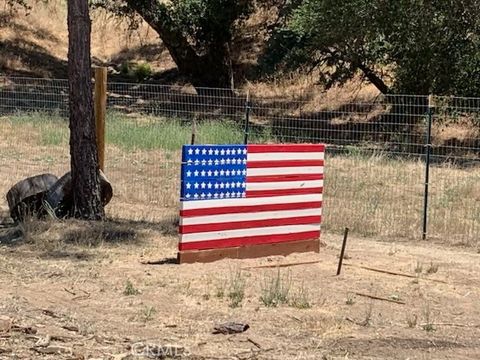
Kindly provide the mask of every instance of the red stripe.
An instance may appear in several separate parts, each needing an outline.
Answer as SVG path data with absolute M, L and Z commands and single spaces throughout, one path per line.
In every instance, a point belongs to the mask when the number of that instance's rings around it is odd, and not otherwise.
M 280 161 L 247 161 L 247 168 L 268 168 L 289 167 L 294 167 L 317 166 L 324 166 L 324 160 L 282 160 Z
M 314 187 L 310 188 L 286 189 L 264 190 L 246 190 L 246 198 L 259 197 L 265 197 L 278 196 L 289 195 L 312 194 L 321 194 L 323 191 L 323 187 Z
M 192 242 L 183 243 L 179 243 L 179 251 L 190 250 L 202 250 L 218 248 L 236 247 L 237 246 L 254 245 L 292 241 L 296 241 L 313 239 L 317 239 L 320 235 L 320 231 L 310 231 L 308 232 L 295 233 L 289 234 L 267 235 L 244 237 L 240 237 L 218 240 L 212 240 Z
M 291 203 L 265 204 L 261 205 L 239 206 L 220 207 L 212 208 L 193 209 L 185 210 L 180 210 L 180 217 L 190 217 L 223 214 L 243 213 L 247 213 L 269 211 L 292 210 L 318 208 L 322 207 L 322 201 L 312 201 L 310 202 Z
M 180 234 L 200 233 L 205 232 L 229 230 L 265 227 L 291 225 L 314 224 L 321 223 L 321 215 L 313 215 L 315 216 L 310 216 L 287 218 L 269 219 L 255 220 L 219 223 L 201 224 L 179 226 L 179 230 Z
M 325 145 L 321 144 L 285 144 L 281 145 L 277 144 L 251 144 L 247 145 L 247 149 L 248 153 L 252 153 L 285 152 L 325 152 Z
M 319 180 L 323 180 L 324 176 L 323 174 L 296 174 L 292 175 L 278 175 L 256 176 L 247 176 L 247 183 L 255 183 L 274 182 L 297 181 Z

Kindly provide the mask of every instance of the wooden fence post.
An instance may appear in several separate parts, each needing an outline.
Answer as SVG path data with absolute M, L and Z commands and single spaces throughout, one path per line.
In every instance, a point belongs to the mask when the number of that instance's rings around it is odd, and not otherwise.
M 102 171 L 104 171 L 105 159 L 105 118 L 106 112 L 107 92 L 107 68 L 103 67 L 96 67 L 95 70 L 95 89 L 94 93 L 95 97 L 94 104 L 96 127 L 96 137 L 98 153 L 99 166 Z

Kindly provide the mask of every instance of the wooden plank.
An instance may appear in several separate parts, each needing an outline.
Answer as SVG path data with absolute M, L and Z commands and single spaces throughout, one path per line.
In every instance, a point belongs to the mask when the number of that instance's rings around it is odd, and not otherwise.
M 319 239 L 313 239 L 309 240 L 295 241 L 270 244 L 265 244 L 249 246 L 195 251 L 180 251 L 178 254 L 178 261 L 180 264 L 197 262 L 204 263 L 217 261 L 226 258 L 246 259 L 278 255 L 286 256 L 292 253 L 301 252 L 314 252 L 318 253 L 320 248 L 320 243 Z
M 107 68 L 103 67 L 99 67 L 95 69 L 95 89 L 94 93 L 95 97 L 94 106 L 96 126 L 96 138 L 98 155 L 99 167 L 104 172 L 105 156 L 105 122 L 107 98 Z

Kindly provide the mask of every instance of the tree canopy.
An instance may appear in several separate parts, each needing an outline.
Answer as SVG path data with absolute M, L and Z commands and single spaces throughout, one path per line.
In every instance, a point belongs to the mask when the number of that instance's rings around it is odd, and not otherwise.
M 265 39 L 266 51 L 259 55 L 261 65 L 257 73 L 260 77 L 293 70 L 315 71 L 320 82 L 327 86 L 344 82 L 360 72 L 383 93 L 397 93 L 478 96 L 480 92 L 480 0 L 258 0 L 174 0 L 170 1 L 152 0 L 89 0 L 92 6 L 106 9 L 116 15 L 128 17 L 133 22 L 143 19 L 156 31 L 182 74 L 196 87 L 230 87 L 233 82 L 232 40 L 240 23 L 260 7 L 271 7 L 273 13 L 278 13 L 279 17 Z M 18 3 L 26 6 L 27 0 L 8 0 L 9 4 Z
M 288 0 L 290 10 L 284 13 L 282 26 L 274 30 L 265 59 L 266 69 L 283 71 L 303 66 L 306 70 L 320 69 L 320 78 L 327 86 L 347 80 L 360 70 L 382 93 L 396 92 L 423 94 L 433 93 L 437 94 L 478 95 L 480 91 L 480 2 L 473 0 L 442 1 L 438 0 L 348 0 L 340 2 L 333 0 Z

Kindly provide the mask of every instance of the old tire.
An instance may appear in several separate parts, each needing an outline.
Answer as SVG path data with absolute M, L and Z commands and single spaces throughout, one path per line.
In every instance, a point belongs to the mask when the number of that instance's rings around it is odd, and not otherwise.
M 60 218 L 68 217 L 73 215 L 73 197 L 71 173 L 69 172 L 63 176 L 51 187 L 46 196 L 46 201 L 53 210 L 56 216 Z M 113 190 L 110 183 L 102 171 L 100 171 L 101 197 L 103 206 L 107 205 L 110 201 L 113 195 Z
M 8 191 L 6 196 L 10 211 L 10 215 L 14 221 L 23 221 L 28 216 L 44 217 L 47 213 L 44 207 L 44 203 L 45 197 L 49 189 L 56 183 L 58 179 L 55 175 L 49 174 L 43 174 L 22 180 L 16 184 Z

